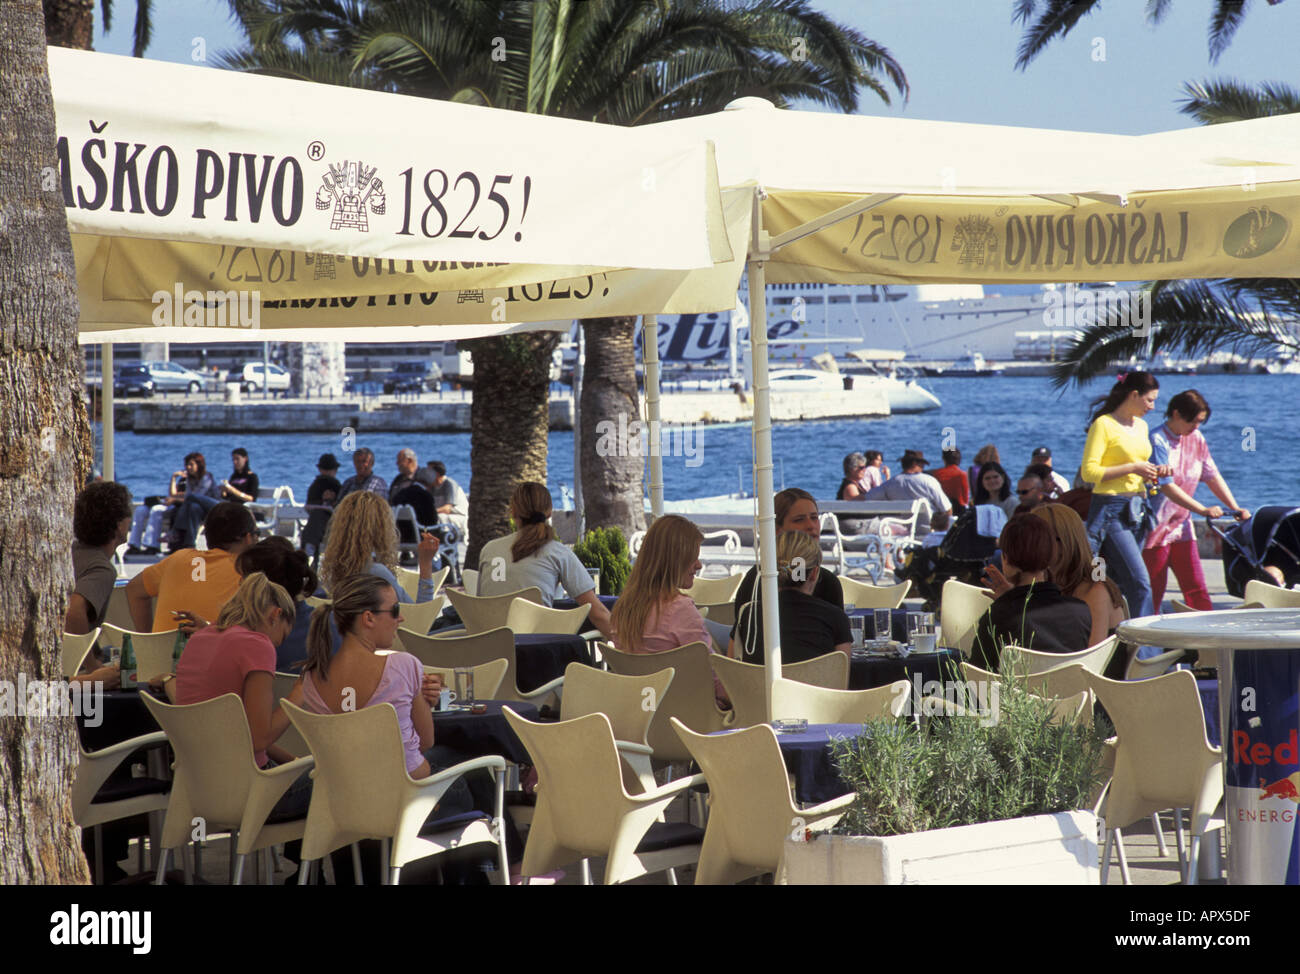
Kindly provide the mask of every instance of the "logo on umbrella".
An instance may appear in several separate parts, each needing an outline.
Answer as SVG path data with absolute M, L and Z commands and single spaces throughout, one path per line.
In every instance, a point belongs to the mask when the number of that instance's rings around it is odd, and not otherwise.
M 381 180 L 375 177 L 376 167 L 366 167 L 361 161 L 329 165 L 316 194 L 316 206 L 319 211 L 333 207 L 330 230 L 350 228 L 368 233 L 367 205 L 372 213 L 382 216 L 386 210 L 386 198 Z

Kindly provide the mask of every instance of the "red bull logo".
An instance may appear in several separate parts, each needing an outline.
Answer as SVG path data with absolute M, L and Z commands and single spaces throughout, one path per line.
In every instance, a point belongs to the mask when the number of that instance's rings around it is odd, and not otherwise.
M 1272 746 L 1264 742 L 1252 742 L 1246 730 L 1235 730 L 1232 735 L 1232 759 L 1234 763 L 1249 765 L 1265 765 L 1273 763 L 1281 765 L 1297 765 L 1300 761 L 1300 745 L 1297 730 L 1292 728 L 1287 741 Z
M 1285 778 L 1269 783 L 1261 780 L 1260 784 L 1262 791 L 1259 797 L 1260 801 L 1267 798 L 1287 799 L 1300 805 L 1300 772 L 1295 772 Z

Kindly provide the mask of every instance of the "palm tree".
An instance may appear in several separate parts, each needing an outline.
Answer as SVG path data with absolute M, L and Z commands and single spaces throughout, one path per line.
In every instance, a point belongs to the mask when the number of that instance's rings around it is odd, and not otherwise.
M 804 98 L 841 111 L 853 111 L 863 88 L 888 101 L 890 87 L 905 96 L 909 90 L 902 69 L 885 48 L 813 10 L 805 0 L 765 0 L 741 6 L 710 0 L 544 0 L 540 2 L 452 0 L 435 5 L 404 0 L 380 0 L 346 5 L 309 0 L 231 0 L 251 47 L 220 59 L 228 67 L 622 125 L 634 125 L 720 110 L 737 96 L 762 95 L 783 106 Z M 555 336 L 528 335 L 474 342 L 475 394 L 472 414 L 471 565 L 482 542 L 506 531 L 509 492 L 519 480 L 546 480 L 546 379 Z M 639 416 L 633 349 L 634 318 L 584 322 L 589 367 L 582 396 L 582 443 L 596 445 L 595 423 L 621 413 Z M 591 522 L 632 530 L 643 525 L 642 493 L 643 459 L 629 450 L 603 457 L 585 449 L 583 483 Z
M 73 493 L 80 480 L 73 458 L 84 442 L 84 412 L 76 413 L 82 394 L 77 349 L 77 306 L 74 260 L 61 196 L 43 191 L 29 175 L 57 165 L 54 109 L 48 77 L 40 0 L 9 0 L 0 16 L 0 116 L 13 121 L 0 127 L 0 228 L 0 342 L 6 367 L 0 369 L 0 426 L 5 432 L 0 458 L 0 671 L 11 694 L 22 682 L 60 680 L 60 638 L 73 576 L 71 560 Z M 77 758 L 76 732 L 70 719 L 20 719 L 8 713 L 0 721 L 0 884 L 88 882 L 89 875 L 71 812 L 69 787 Z
M 94 0 L 43 0 L 48 45 L 87 50 L 92 49 L 94 26 Z M 136 15 L 133 34 L 133 56 L 142 58 L 152 39 L 152 14 L 153 0 L 136 0 Z M 112 26 L 113 0 L 101 0 L 100 8 L 105 32 L 109 32 Z
M 1100 7 L 1100 0 L 1016 0 L 1013 6 L 1013 20 L 1025 25 L 1017 55 L 1016 67 L 1023 70 L 1056 37 L 1065 37 L 1084 17 Z M 1230 44 L 1250 5 L 1250 0 L 1216 0 L 1211 14 L 1208 32 L 1208 49 L 1211 62 L 1216 62 Z M 1171 0 L 1146 0 L 1146 22 L 1155 25 L 1161 21 L 1171 5 Z M 1270 6 L 1278 4 L 1282 0 L 1268 0 Z
M 1115 312 L 1086 329 L 1052 370 L 1056 387 L 1083 383 L 1136 356 L 1165 353 L 1194 357 L 1216 351 L 1228 351 L 1247 357 L 1274 355 L 1300 356 L 1300 337 L 1292 324 L 1300 315 L 1300 279 L 1222 279 L 1159 281 L 1147 285 L 1152 301 L 1152 333 L 1148 338 L 1123 327 Z M 1231 80 L 1184 84 L 1185 97 L 1180 111 L 1208 125 L 1300 111 L 1300 93 L 1282 83 L 1266 82 L 1253 88 Z

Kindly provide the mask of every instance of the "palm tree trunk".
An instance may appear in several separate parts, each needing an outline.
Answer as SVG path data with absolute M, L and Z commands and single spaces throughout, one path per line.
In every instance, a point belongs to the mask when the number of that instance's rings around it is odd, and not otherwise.
M 45 36 L 49 45 L 84 50 L 92 50 L 95 0 L 42 0 L 45 23 Z
M 516 484 L 525 481 L 547 482 L 549 383 L 552 354 L 559 340 L 556 332 L 537 332 L 467 342 L 473 359 L 474 381 L 471 415 L 471 467 L 469 533 L 466 567 L 477 567 L 478 553 L 486 542 L 509 533 L 509 501 Z
M 70 552 L 73 497 L 79 475 L 73 458 L 89 436 L 85 424 L 76 340 L 78 312 L 75 269 L 62 199 L 57 193 L 42 192 L 32 174 L 56 165 L 54 112 L 47 71 L 40 0 L 9 0 L 0 19 L 0 116 L 17 122 L 0 126 L 0 215 L 4 244 L 0 253 L 0 463 L 0 680 L 11 681 L 1 692 L 17 693 L 21 684 L 60 679 L 60 637 L 73 577 Z M 87 882 L 89 878 L 68 796 L 77 754 L 74 722 L 66 717 L 0 717 L 0 884 Z
M 586 354 L 580 405 L 581 467 L 582 488 L 587 527 L 618 527 L 626 538 L 645 527 L 643 483 L 645 465 L 639 434 L 641 417 L 635 369 L 635 316 L 583 320 Z

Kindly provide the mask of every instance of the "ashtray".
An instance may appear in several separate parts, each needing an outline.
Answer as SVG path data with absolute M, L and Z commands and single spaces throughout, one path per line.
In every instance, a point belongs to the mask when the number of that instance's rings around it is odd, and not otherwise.
M 799 733 L 806 732 L 808 725 L 808 720 L 804 718 L 786 718 L 772 721 L 771 725 L 778 734 L 783 733 Z

